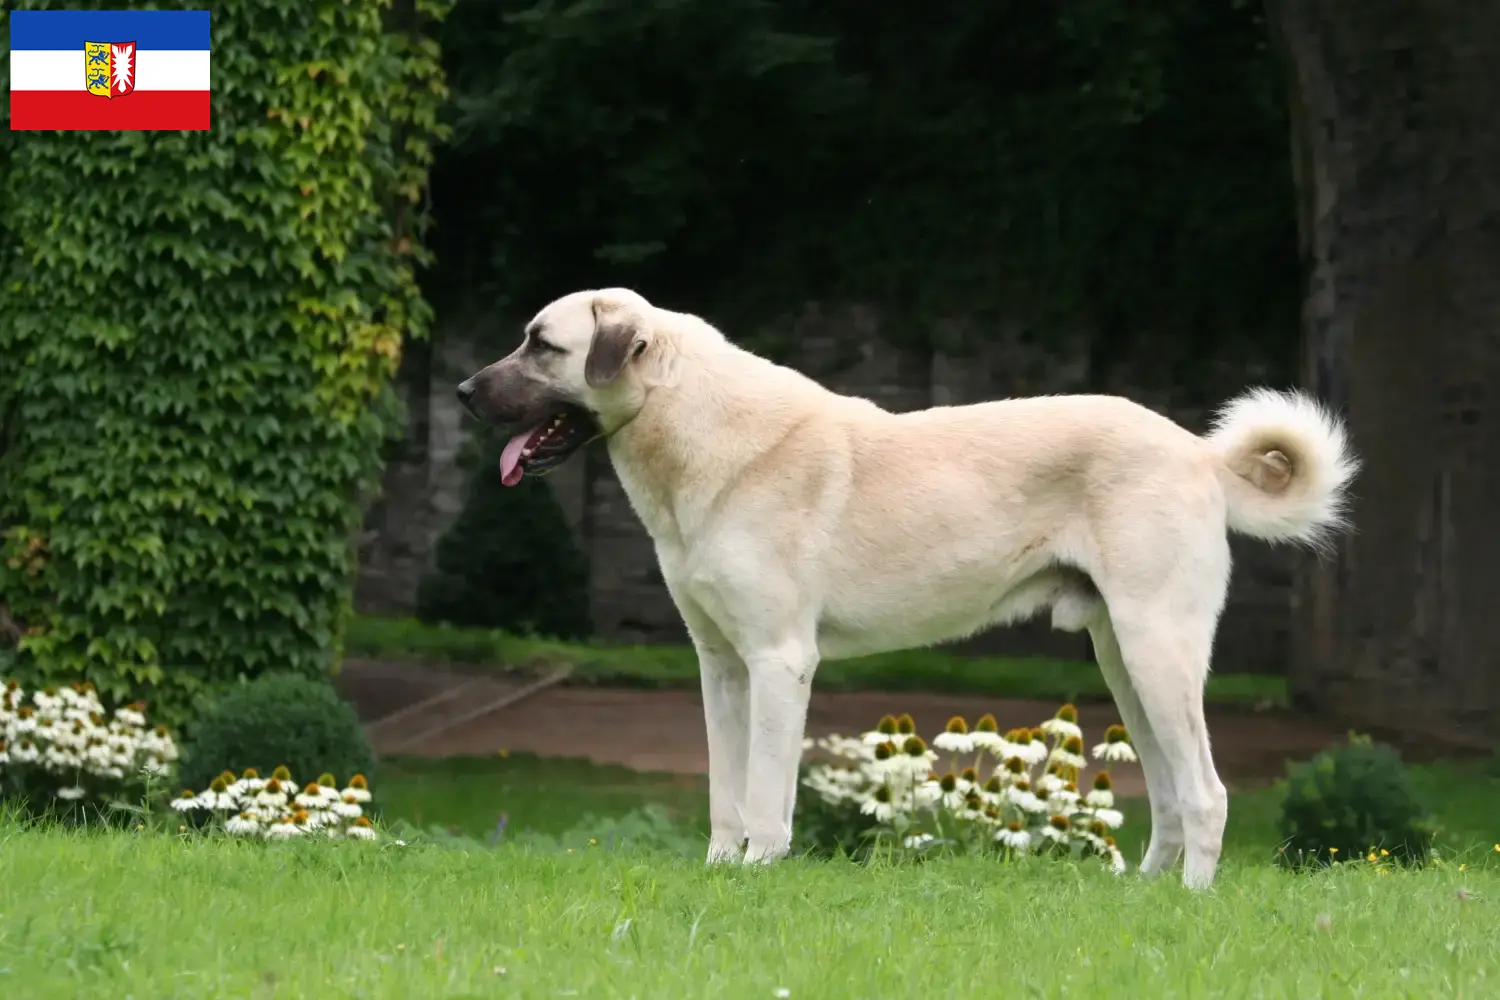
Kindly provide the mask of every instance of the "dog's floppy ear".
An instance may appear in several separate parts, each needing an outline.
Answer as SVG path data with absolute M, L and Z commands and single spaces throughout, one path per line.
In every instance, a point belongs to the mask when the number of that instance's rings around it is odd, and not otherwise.
M 618 377 L 627 363 L 645 349 L 644 322 L 636 312 L 619 303 L 595 298 L 592 304 L 595 323 L 595 330 L 585 364 L 585 381 L 590 388 L 598 388 L 608 384 Z

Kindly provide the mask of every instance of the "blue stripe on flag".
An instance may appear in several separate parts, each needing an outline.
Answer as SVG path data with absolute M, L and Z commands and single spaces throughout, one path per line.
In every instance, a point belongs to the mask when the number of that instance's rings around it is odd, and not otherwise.
M 85 42 L 136 42 L 138 50 L 210 50 L 210 12 L 206 10 L 184 11 L 11 11 L 10 16 L 10 50 L 75 50 L 82 52 Z

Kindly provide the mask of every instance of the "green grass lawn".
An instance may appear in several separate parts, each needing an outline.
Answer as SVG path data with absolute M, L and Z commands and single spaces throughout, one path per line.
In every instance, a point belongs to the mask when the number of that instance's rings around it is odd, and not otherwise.
M 508 830 L 558 835 L 574 828 L 591 816 L 616 816 L 647 803 L 658 805 L 689 831 L 707 830 L 706 780 L 700 777 L 640 773 L 626 768 L 597 766 L 581 761 L 550 759 L 518 754 L 503 758 L 393 759 L 382 761 L 378 791 L 382 810 L 387 817 L 403 819 L 421 827 L 446 827 L 470 837 L 484 838 L 493 830 L 502 811 L 508 818 Z
M 791 860 L 769 869 L 705 869 L 693 842 L 672 850 L 611 850 L 579 840 L 571 851 L 546 842 L 489 849 L 413 838 L 408 844 L 245 843 L 148 833 L 37 831 L 0 821 L 0 996 L 32 999 L 100 997 L 433 998 L 498 997 L 911 998 L 983 995 L 1055 997 L 1411 997 L 1495 995 L 1500 964 L 1492 936 L 1500 914 L 1500 782 L 1479 768 L 1416 768 L 1422 791 L 1443 823 L 1442 845 L 1469 853 L 1433 869 L 1384 875 L 1356 867 L 1294 877 L 1273 867 L 1275 793 L 1235 797 L 1221 878 L 1208 895 L 1190 895 L 1176 882 L 1111 877 L 1094 864 L 1020 863 L 959 859 L 894 866 Z M 701 832 L 702 790 L 671 778 L 516 757 L 451 763 L 393 762 L 375 790 L 390 815 L 484 833 L 498 807 L 510 812 L 513 827 L 559 832 L 596 815 L 659 801 Z M 1137 859 L 1145 825 L 1144 803 L 1127 802 L 1126 855 Z
M 697 663 L 691 648 L 668 645 L 634 646 L 563 642 L 515 636 L 503 632 L 430 626 L 412 620 L 355 617 L 346 632 L 345 649 L 348 656 L 384 659 L 458 663 L 506 669 L 532 669 L 566 663 L 574 667 L 569 683 L 656 688 L 695 687 L 699 684 Z M 913 650 L 823 663 L 815 676 L 815 686 L 827 690 L 866 690 L 968 694 L 1061 701 L 1110 698 L 1095 663 L 1041 658 L 970 657 L 937 650 Z M 1221 703 L 1286 703 L 1284 678 L 1250 674 L 1214 674 L 1209 678 L 1207 699 Z

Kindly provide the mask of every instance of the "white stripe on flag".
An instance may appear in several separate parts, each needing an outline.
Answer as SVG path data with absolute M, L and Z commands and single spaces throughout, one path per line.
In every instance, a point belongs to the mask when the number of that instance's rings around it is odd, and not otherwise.
M 69 91 L 86 90 L 84 75 L 85 66 L 83 49 L 75 51 L 22 50 L 10 52 L 11 91 Z M 198 91 L 210 89 L 210 52 L 189 50 L 146 50 L 137 52 L 137 76 L 135 89 L 142 91 Z

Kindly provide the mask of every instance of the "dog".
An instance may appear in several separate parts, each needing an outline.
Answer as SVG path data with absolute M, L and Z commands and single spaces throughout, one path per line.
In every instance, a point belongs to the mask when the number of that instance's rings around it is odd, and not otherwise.
M 1100 395 L 1046 396 L 892 413 L 865 399 L 843 396 L 737 346 L 702 318 L 659 308 L 627 288 L 570 293 L 546 306 L 526 325 L 520 348 L 461 383 L 457 396 L 474 417 L 512 432 L 499 463 L 505 485 L 552 470 L 589 441 L 603 436 L 620 483 L 655 544 L 661 571 L 699 658 L 708 740 L 711 833 L 707 861 L 774 861 L 789 851 L 805 724 L 814 673 L 819 661 L 931 645 L 1044 612 L 1060 630 L 1089 631 L 1099 665 L 1136 747 L 1147 783 L 1153 831 L 1139 871 L 1155 876 L 1184 856 L 1183 882 L 1192 889 L 1211 885 L 1220 855 L 1228 798 L 1215 769 L 1202 705 L 1210 654 L 1230 575 L 1229 530 L 1270 541 L 1322 546 L 1346 525 L 1346 490 L 1358 467 L 1341 423 L 1308 396 L 1258 389 L 1227 404 L 1205 437 L 1124 398 Z

